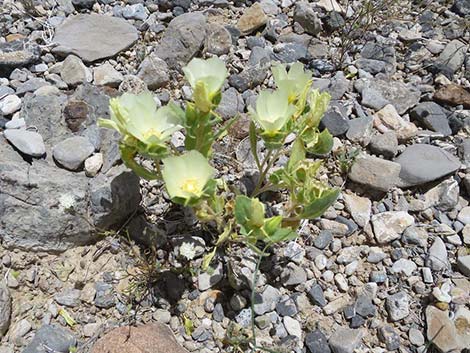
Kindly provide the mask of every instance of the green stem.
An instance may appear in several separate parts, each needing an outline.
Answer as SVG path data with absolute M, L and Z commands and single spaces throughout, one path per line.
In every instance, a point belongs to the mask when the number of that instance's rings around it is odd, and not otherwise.
M 271 159 L 272 151 L 274 150 L 269 150 L 269 151 L 265 159 L 263 160 L 262 167 L 266 164 L 266 167 L 261 171 L 260 172 L 259 178 L 252 194 L 253 197 L 260 194 L 261 187 L 265 179 L 267 174 L 274 164 L 275 162 L 280 156 L 282 152 L 282 147 L 279 147 L 281 148 L 277 149 L 275 154 Z M 269 157 L 269 162 L 268 160 Z

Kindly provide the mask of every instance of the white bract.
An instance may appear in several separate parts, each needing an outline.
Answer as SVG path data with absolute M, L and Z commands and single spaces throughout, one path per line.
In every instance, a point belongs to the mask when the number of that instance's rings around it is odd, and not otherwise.
M 273 92 L 265 91 L 261 91 L 256 101 L 256 110 L 249 108 L 251 116 L 261 127 L 268 134 L 277 132 L 281 130 L 295 111 L 295 107 L 289 103 L 287 95 L 285 91 L 278 90 Z
M 216 57 L 205 60 L 197 58 L 192 59 L 188 65 L 182 69 L 187 79 L 194 91 L 193 95 L 193 99 L 197 107 L 204 112 L 209 112 L 212 106 L 214 97 L 219 93 L 228 74 L 227 70 L 224 63 L 221 59 Z
M 111 119 L 100 119 L 100 125 L 116 129 L 123 135 L 130 135 L 139 140 L 149 145 L 159 144 L 169 139 L 174 132 L 182 128 L 180 116 L 175 112 L 175 106 L 171 104 L 161 108 L 157 109 L 157 105 L 150 92 L 147 92 L 137 95 L 126 93 L 119 97 L 110 100 Z
M 200 198 L 203 194 L 205 186 L 215 173 L 215 170 L 209 164 L 206 158 L 199 152 L 195 150 L 192 150 L 180 156 L 170 157 L 163 160 L 164 167 L 162 173 L 162 177 L 165 182 L 168 193 L 171 198 L 181 198 L 183 199 Z

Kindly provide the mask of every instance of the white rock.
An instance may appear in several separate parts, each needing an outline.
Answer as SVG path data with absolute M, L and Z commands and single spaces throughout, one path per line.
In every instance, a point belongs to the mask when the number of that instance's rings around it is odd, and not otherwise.
M 414 224 L 414 218 L 406 212 L 402 211 L 390 211 L 373 215 L 371 219 L 376 239 L 379 244 L 385 244 L 393 241 L 394 240 L 399 239 L 404 230 L 410 226 Z
M 462 208 L 457 217 L 458 220 L 466 225 L 469 225 L 470 223 L 470 206 L 469 206 Z
M 407 276 L 411 276 L 412 273 L 417 269 L 417 265 L 412 261 L 407 259 L 400 259 L 394 263 L 391 269 L 391 272 L 396 273 L 402 273 Z
M 300 323 L 296 320 L 286 315 L 283 319 L 284 326 L 289 334 L 297 337 L 300 338 L 302 337 L 302 329 Z
M 0 101 L 0 111 L 1 111 L 3 115 L 9 115 L 14 113 L 20 109 L 21 105 L 21 99 L 16 95 L 12 94 L 5 97 L 5 98 Z
M 96 153 L 85 160 L 84 165 L 85 170 L 85 174 L 89 177 L 93 177 L 94 176 L 98 173 L 101 168 L 103 164 L 103 157 L 102 153 Z
M 60 74 L 65 83 L 66 83 L 70 86 L 75 86 L 82 83 L 92 81 L 92 76 L 91 72 L 84 64 L 80 58 L 74 55 L 69 55 L 63 62 L 61 69 Z
M 94 81 L 95 85 L 105 85 L 113 87 L 118 87 L 124 78 L 122 74 L 115 69 L 111 64 L 106 63 L 97 67 L 93 71 Z
M 343 198 L 346 208 L 353 218 L 354 220 L 359 226 L 364 227 L 369 223 L 371 212 L 371 201 L 367 198 L 361 197 L 354 194 L 343 194 Z
M 347 281 L 342 273 L 338 273 L 334 276 L 335 282 L 336 284 L 339 289 L 344 292 L 347 292 L 349 288 Z

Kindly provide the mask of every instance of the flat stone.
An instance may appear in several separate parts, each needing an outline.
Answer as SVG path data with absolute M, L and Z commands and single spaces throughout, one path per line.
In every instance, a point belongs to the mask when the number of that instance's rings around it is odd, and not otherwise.
M 327 129 L 334 136 L 339 136 L 345 134 L 348 130 L 350 126 L 349 124 L 349 120 L 344 117 L 338 109 L 333 108 L 327 111 L 321 120 L 320 125 L 321 129 Z
M 405 318 L 409 315 L 409 297 L 407 293 L 402 291 L 390 296 L 386 298 L 386 309 L 389 315 L 389 319 L 393 322 L 401 320 Z
M 206 272 L 201 273 L 198 277 L 198 288 L 200 291 L 204 291 L 212 287 L 218 283 L 222 280 L 224 275 L 223 269 L 223 265 L 220 261 L 217 265 L 210 273 Z
M 459 40 L 455 39 L 448 43 L 437 59 L 437 62 L 449 68 L 454 72 L 458 71 L 462 66 L 465 60 L 467 48 L 468 48 L 466 44 Z
M 68 307 L 76 307 L 80 305 L 80 299 L 81 291 L 77 289 L 71 288 L 67 288 L 58 293 L 54 296 L 54 300 L 59 304 Z
M 329 346 L 328 341 L 326 337 L 323 332 L 318 329 L 316 330 L 311 332 L 306 335 L 305 340 L 305 344 L 309 350 L 310 353 L 331 353 L 331 350 Z
M 361 145 L 366 146 L 370 143 L 373 129 L 373 118 L 367 115 L 366 117 L 349 120 L 349 128 L 346 133 L 346 137 L 352 142 L 357 143 L 363 144 Z
M 435 102 L 424 102 L 420 103 L 410 111 L 410 118 L 418 121 L 423 127 L 432 131 L 438 132 L 446 136 L 451 135 L 452 133 L 447 117 L 450 113 Z
M 448 310 L 443 311 L 431 305 L 429 305 L 426 309 L 427 338 L 437 348 L 442 352 L 459 352 L 470 345 L 470 338 L 468 324 L 470 321 L 469 310 L 465 308 L 458 310 L 454 316 L 454 320 L 450 319 Z
M 398 152 L 398 139 L 396 133 L 393 131 L 387 131 L 382 134 L 377 134 L 372 137 L 369 146 L 370 150 L 375 154 L 380 156 L 381 155 L 389 159 L 395 157 Z
M 405 229 L 414 224 L 414 218 L 406 212 L 402 211 L 389 211 L 376 214 L 372 216 L 371 221 L 376 239 L 379 244 L 385 244 L 393 241 L 400 238 L 401 234 L 405 231 Z
M 77 170 L 82 167 L 85 160 L 93 153 L 95 149 L 93 145 L 87 138 L 80 136 L 75 136 L 67 139 L 55 145 L 52 152 L 55 160 L 61 165 L 66 168 L 70 170 Z
M 69 54 L 75 54 L 83 60 L 87 62 L 91 62 L 106 58 L 112 57 L 134 44 L 138 38 L 138 33 L 137 29 L 126 21 L 122 19 L 104 15 L 92 14 L 81 14 L 67 18 L 55 31 L 53 41 L 59 45 L 51 50 L 55 53 L 65 56 Z
M 216 55 L 221 55 L 228 54 L 232 46 L 232 37 L 229 31 L 223 26 L 215 23 L 212 23 L 207 25 L 207 35 L 205 43 L 205 50 L 209 53 Z
M 304 1 L 300 1 L 295 4 L 293 19 L 302 26 L 303 29 L 309 34 L 313 35 L 317 35 L 321 31 L 322 27 L 321 22 L 317 15 L 317 14 L 310 3 Z
M 463 273 L 465 276 L 470 277 L 470 255 L 466 255 L 464 256 L 459 256 L 457 260 L 457 265 L 461 273 Z
M 91 353 L 119 353 L 123 352 L 130 353 L 142 353 L 146 352 L 159 353 L 189 353 L 177 341 L 171 329 L 164 324 L 154 323 L 150 323 L 142 326 L 134 327 L 125 326 L 114 329 L 96 342 L 92 348 Z
M 400 186 L 407 187 L 424 184 L 435 180 L 455 172 L 460 168 L 460 161 L 455 157 L 441 148 L 425 144 L 415 144 L 406 148 L 404 152 L 394 161 L 401 166 L 400 177 Z
M 268 285 L 261 294 L 259 293 L 255 293 L 254 310 L 256 315 L 262 315 L 268 312 L 275 310 L 276 306 L 281 299 L 281 295 L 280 291 L 276 288 Z
M 283 317 L 283 323 L 285 328 L 289 335 L 291 335 L 300 338 L 302 337 L 302 328 L 299 322 L 296 320 L 288 316 Z
M 25 154 L 36 158 L 41 157 L 45 154 L 46 150 L 43 139 L 41 135 L 35 132 L 26 130 L 16 129 L 9 129 L 4 132 L 5 138 L 14 146 L 21 152 Z
M 436 101 L 453 106 L 463 105 L 466 109 L 470 108 L 470 92 L 461 86 L 454 84 L 443 86 L 443 87 L 436 91 L 433 97 Z
M 30 42 L 26 42 L 22 40 L 14 40 L 16 41 L 1 43 L 0 46 L 0 73 L 4 72 L 8 72 L 16 68 L 32 64 L 37 61 L 40 57 L 41 51 L 39 46 Z
M 425 341 L 425 339 L 421 331 L 415 328 L 411 328 L 408 333 L 408 337 L 411 343 L 416 346 L 420 346 L 424 345 Z
M 230 87 L 222 93 L 222 97 L 220 102 L 216 110 L 216 111 L 222 118 L 227 120 L 232 118 L 242 113 L 245 109 L 245 104 L 242 97 L 234 87 Z
M 352 329 L 344 327 L 339 327 L 333 334 L 329 339 L 329 343 L 331 348 L 334 353 L 353 353 L 355 349 L 359 346 L 364 335 L 364 331 L 361 329 Z
M 434 271 L 441 271 L 450 268 L 450 265 L 448 261 L 448 257 L 446 248 L 445 244 L 441 238 L 437 237 L 428 251 L 428 256 L 426 260 L 426 265 Z
M 76 348 L 77 344 L 76 338 L 67 330 L 58 326 L 52 325 L 44 325 L 38 330 L 31 341 L 28 345 L 23 351 L 23 353 L 44 353 L 45 351 L 43 347 L 46 347 L 53 352 L 66 353 L 70 352 L 70 350 Z
M 365 154 L 361 154 L 356 158 L 354 163 L 350 170 L 349 177 L 354 182 L 373 188 L 373 189 L 386 192 L 399 183 L 400 167 L 399 163 L 392 162 Z
M 418 103 L 421 96 L 421 92 L 417 88 L 412 85 L 403 83 L 404 82 L 393 80 L 387 80 L 376 78 L 370 79 L 366 78 L 357 80 L 354 84 L 355 89 L 363 95 L 365 89 L 371 89 L 383 99 L 392 104 L 400 115 L 403 114 Z
M 200 50 L 205 40 L 206 32 L 206 18 L 201 12 L 194 12 L 192 13 L 186 13 L 176 17 L 169 24 L 162 38 L 155 48 L 155 52 L 157 56 L 167 62 L 170 68 L 179 68 L 189 62 Z
M 309 291 L 308 290 L 308 295 L 310 299 L 314 305 L 317 305 L 322 308 L 327 304 L 326 300 L 324 296 L 323 289 L 319 284 L 313 284 Z
M 392 351 L 396 350 L 400 347 L 401 341 L 400 336 L 395 330 L 392 326 L 386 325 L 385 325 L 379 328 L 379 337 L 382 342 L 384 342 L 388 351 Z
M 10 323 L 11 309 L 12 301 L 10 293 L 8 288 L 3 280 L 0 283 L 0 339 L 5 334 L 9 327 Z

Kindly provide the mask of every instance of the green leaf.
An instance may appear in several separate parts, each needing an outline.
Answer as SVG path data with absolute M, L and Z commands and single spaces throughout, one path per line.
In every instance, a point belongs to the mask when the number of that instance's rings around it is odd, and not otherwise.
M 259 159 L 257 147 L 257 141 L 256 128 L 255 124 L 252 120 L 250 123 L 249 131 L 250 147 L 256 164 L 259 170 L 261 170 L 261 165 Z
M 290 171 L 294 169 L 294 168 L 299 162 L 304 160 L 306 157 L 306 153 L 305 149 L 304 144 L 301 138 L 297 138 L 294 143 L 292 148 L 290 157 L 289 161 L 287 165 L 287 169 Z
M 235 205 L 235 217 L 238 224 L 243 227 L 249 232 L 253 230 L 261 228 L 264 224 L 264 205 L 257 199 L 253 199 L 243 195 L 236 196 Z
M 185 332 L 188 336 L 192 336 L 191 335 L 194 331 L 194 326 L 192 321 L 185 315 L 183 315 L 183 321 Z
M 322 155 L 326 154 L 330 152 L 333 146 L 333 137 L 326 128 L 318 135 L 318 139 L 316 143 L 313 147 L 309 148 L 308 150 L 310 153 Z
M 298 237 L 298 234 L 290 228 L 278 228 L 275 233 L 269 238 L 270 242 L 275 243 L 292 240 Z
M 302 212 L 299 216 L 299 218 L 304 219 L 313 219 L 321 216 L 336 200 L 340 193 L 340 189 L 334 188 L 323 192 L 321 196 L 309 204 L 305 206 Z
M 265 223 L 263 227 L 266 233 L 270 236 L 276 232 L 282 221 L 282 216 L 275 216 L 265 220 Z
M 158 175 L 147 169 L 138 164 L 134 159 L 135 151 L 121 144 L 120 146 L 121 158 L 126 166 L 131 169 L 139 176 L 145 179 L 150 180 L 158 179 Z
M 205 272 L 208 268 L 216 253 L 217 247 L 214 247 L 212 251 L 204 256 L 201 268 Z

